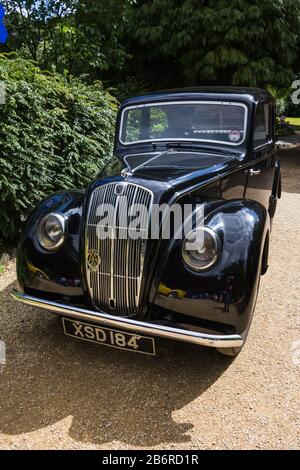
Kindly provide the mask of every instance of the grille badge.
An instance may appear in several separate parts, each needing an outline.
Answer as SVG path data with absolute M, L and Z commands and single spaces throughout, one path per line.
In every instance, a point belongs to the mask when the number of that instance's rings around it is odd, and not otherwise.
M 118 183 L 120 184 L 116 184 L 114 191 L 114 194 L 118 196 L 121 196 L 124 192 L 127 185 L 126 183 Z
M 101 259 L 99 254 L 97 250 L 90 250 L 88 253 L 87 259 L 87 263 L 90 270 L 94 272 L 97 271 L 98 268 L 101 263 Z

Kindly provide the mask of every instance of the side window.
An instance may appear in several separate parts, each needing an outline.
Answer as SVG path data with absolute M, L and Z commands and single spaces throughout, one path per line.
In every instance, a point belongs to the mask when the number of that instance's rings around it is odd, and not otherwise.
M 270 105 L 266 103 L 264 104 L 260 103 L 258 106 L 256 112 L 255 124 L 254 137 L 254 148 L 264 144 L 268 142 L 271 134 L 270 129 Z
M 149 137 L 154 139 L 157 138 L 162 138 L 164 137 L 164 133 L 168 130 L 168 120 L 166 112 L 159 107 L 151 107 L 150 110 L 150 128 Z

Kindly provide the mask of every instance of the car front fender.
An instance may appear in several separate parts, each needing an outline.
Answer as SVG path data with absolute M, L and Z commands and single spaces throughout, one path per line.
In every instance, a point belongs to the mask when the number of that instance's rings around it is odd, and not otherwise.
M 17 256 L 17 273 L 20 289 L 27 294 L 50 300 L 56 300 L 68 302 L 72 299 L 72 304 L 85 305 L 84 296 L 83 277 L 81 273 L 81 246 L 82 212 L 84 191 L 61 191 L 46 198 L 33 210 L 26 223 L 19 242 Z M 40 245 L 37 235 L 38 226 L 43 217 L 53 211 L 66 217 L 66 239 L 62 246 L 55 251 L 48 252 Z
M 270 225 L 269 216 L 265 208 L 258 203 L 244 200 L 233 201 L 205 204 L 205 224 L 216 231 L 221 241 L 221 253 L 217 264 L 207 271 L 199 272 L 194 272 L 186 266 L 181 255 L 182 240 L 172 240 L 159 258 L 166 260 L 156 273 L 155 281 L 156 285 L 153 303 L 153 310 L 165 314 L 174 322 L 183 324 L 190 328 L 203 324 L 209 329 L 222 329 L 226 332 L 232 332 L 241 334 L 247 330 L 255 306 L 264 244 Z

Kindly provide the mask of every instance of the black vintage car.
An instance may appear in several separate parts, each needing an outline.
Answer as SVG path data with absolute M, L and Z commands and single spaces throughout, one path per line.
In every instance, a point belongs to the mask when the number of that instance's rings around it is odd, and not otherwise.
M 62 316 L 65 333 L 84 340 L 148 354 L 155 354 L 154 336 L 178 340 L 216 348 L 223 354 L 237 355 L 247 338 L 257 297 L 260 276 L 267 271 L 270 232 L 278 198 L 281 192 L 280 162 L 277 157 L 274 132 L 275 110 L 273 98 L 264 90 L 241 88 L 196 88 L 153 93 L 129 99 L 121 104 L 117 120 L 114 155 L 103 173 L 85 191 L 73 190 L 59 192 L 43 200 L 31 214 L 21 237 L 17 257 L 17 269 L 20 291 L 13 294 L 17 300 Z M 132 213 L 133 206 L 145 208 Z

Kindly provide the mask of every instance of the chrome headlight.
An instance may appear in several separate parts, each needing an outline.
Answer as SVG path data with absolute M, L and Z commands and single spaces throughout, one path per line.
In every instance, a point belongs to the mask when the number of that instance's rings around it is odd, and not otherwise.
M 219 238 L 215 231 L 208 227 L 201 227 L 192 231 L 187 235 L 182 244 L 182 256 L 185 263 L 188 267 L 196 271 L 206 270 L 216 264 L 220 255 L 220 246 L 221 246 Z
M 64 241 L 65 237 L 65 218 L 59 214 L 51 213 L 44 217 L 39 224 L 37 232 L 37 235 L 39 242 L 44 249 L 49 250 L 54 250 L 61 246 Z

